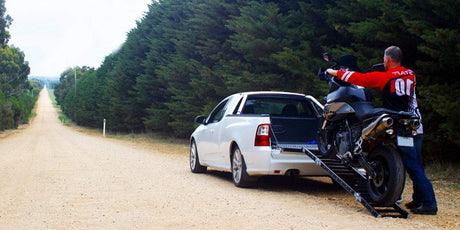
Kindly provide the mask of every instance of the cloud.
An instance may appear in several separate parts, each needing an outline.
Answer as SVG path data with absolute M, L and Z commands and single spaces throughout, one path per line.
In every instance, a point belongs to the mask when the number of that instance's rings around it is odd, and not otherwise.
M 20 48 L 25 54 L 31 68 L 31 76 L 58 76 L 69 67 L 78 66 L 84 66 L 99 67 L 105 57 L 118 48 L 125 41 L 127 33 L 136 26 L 136 21 L 140 20 L 148 10 L 148 6 L 153 0 L 39 0 L 6 0 L 7 13 L 13 18 L 13 23 L 9 30 L 11 35 L 10 44 Z

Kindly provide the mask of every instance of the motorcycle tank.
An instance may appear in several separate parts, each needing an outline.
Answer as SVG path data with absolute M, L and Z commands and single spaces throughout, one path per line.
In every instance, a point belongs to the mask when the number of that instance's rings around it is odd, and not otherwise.
M 368 101 L 365 93 L 365 89 L 356 87 L 356 86 L 351 85 L 349 86 L 344 86 L 336 88 L 334 91 L 329 93 L 326 98 L 326 103 L 343 102 L 347 102 Z

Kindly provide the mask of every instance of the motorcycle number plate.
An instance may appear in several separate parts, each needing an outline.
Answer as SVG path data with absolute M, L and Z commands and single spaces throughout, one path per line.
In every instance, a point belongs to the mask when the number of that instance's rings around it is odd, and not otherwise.
M 414 142 L 412 137 L 407 137 L 397 136 L 397 144 L 398 146 L 407 147 L 412 147 L 414 146 Z

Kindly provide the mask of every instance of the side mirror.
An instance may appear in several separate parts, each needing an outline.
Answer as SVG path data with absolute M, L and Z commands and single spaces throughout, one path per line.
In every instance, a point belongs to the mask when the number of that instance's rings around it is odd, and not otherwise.
M 197 116 L 195 119 L 195 121 L 196 123 L 205 125 L 206 123 L 206 118 L 208 117 L 204 116 L 200 115 L 201 116 Z
M 328 62 L 332 61 L 333 58 L 331 57 L 333 56 L 328 53 L 323 53 L 323 61 L 324 59 L 327 63 Z
M 376 64 L 371 67 L 371 71 L 377 71 L 384 72 L 386 71 L 384 65 L 384 63 L 378 63 L 380 64 Z

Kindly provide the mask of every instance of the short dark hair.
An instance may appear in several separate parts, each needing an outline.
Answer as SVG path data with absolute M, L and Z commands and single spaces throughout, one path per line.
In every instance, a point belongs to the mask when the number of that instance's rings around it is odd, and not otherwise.
M 396 46 L 389 46 L 385 51 L 384 55 L 388 57 L 393 61 L 399 63 L 401 63 L 402 59 L 402 52 L 400 48 Z

